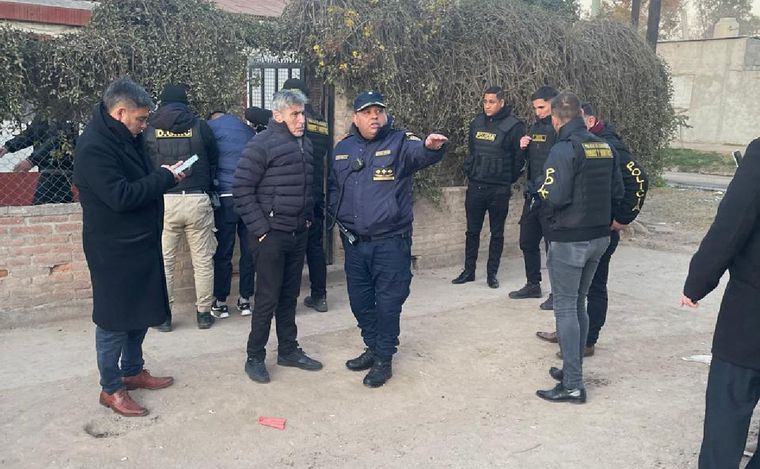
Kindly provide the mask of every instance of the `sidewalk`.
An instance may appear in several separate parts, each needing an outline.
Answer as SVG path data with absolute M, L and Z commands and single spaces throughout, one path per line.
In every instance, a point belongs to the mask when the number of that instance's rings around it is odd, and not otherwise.
M 249 321 L 235 314 L 206 331 L 198 330 L 191 312 L 176 313 L 174 333 L 149 332 L 145 345 L 146 366 L 157 375 L 174 374 L 176 385 L 162 391 L 134 391 L 133 396 L 151 410 L 149 417 L 125 419 L 98 405 L 98 379 L 95 362 L 93 325 L 87 317 L 0 331 L 0 364 L 1 467 L 120 468 L 382 467 L 633 468 L 656 467 L 679 468 L 695 467 L 701 432 L 707 366 L 681 360 L 683 356 L 708 353 L 721 288 L 703 301 L 699 310 L 683 310 L 676 305 L 690 256 L 621 245 L 612 260 L 610 285 L 611 309 L 595 356 L 587 359 L 584 366 L 589 402 L 583 406 L 544 403 L 534 395 L 536 389 L 553 387 L 547 368 L 559 365 L 555 346 L 535 339 L 535 331 L 553 329 L 553 313 L 538 310 L 539 300 L 508 300 L 506 294 L 524 283 L 521 258 L 505 259 L 500 273 L 501 289 L 488 289 L 481 267 L 477 281 L 456 287 L 449 282 L 459 271 L 454 268 L 417 272 L 402 317 L 401 347 L 394 363 L 394 376 L 385 387 L 373 390 L 361 385 L 362 373 L 348 372 L 343 363 L 363 350 L 358 331 L 349 309 L 343 279 L 329 285 L 329 313 L 318 313 L 299 306 L 299 339 L 305 351 L 324 362 L 325 370 L 314 373 L 276 366 L 276 338 L 273 331 L 267 361 L 273 382 L 265 386 L 251 382 L 243 372 Z M 286 429 L 281 431 L 258 425 L 258 416 L 286 417 Z
M 681 188 L 691 188 L 714 191 L 725 191 L 733 177 L 731 176 L 724 176 L 693 173 L 663 171 L 663 177 L 669 186 Z

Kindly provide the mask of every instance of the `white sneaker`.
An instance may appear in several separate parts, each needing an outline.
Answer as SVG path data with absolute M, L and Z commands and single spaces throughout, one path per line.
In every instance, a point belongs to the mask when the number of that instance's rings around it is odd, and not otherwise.
M 252 314 L 251 306 L 250 301 L 247 300 L 242 298 L 239 298 L 237 302 L 237 307 L 241 314 L 241 316 L 248 316 Z
M 218 304 L 216 300 L 215 300 L 211 308 L 211 315 L 218 319 L 222 319 L 227 318 L 230 316 L 227 304 Z

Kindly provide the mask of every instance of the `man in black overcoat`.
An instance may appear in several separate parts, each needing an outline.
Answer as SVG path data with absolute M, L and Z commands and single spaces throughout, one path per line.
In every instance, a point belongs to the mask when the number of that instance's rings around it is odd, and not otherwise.
M 163 222 L 163 194 L 185 176 L 174 171 L 181 164 L 154 169 L 144 147 L 141 134 L 154 103 L 143 88 L 126 78 L 120 78 L 109 85 L 75 148 L 74 181 L 79 191 L 83 215 L 83 247 L 91 276 L 93 295 L 93 320 L 96 325 L 96 348 L 101 387 L 100 403 L 123 416 L 145 416 L 149 412 L 130 398 L 127 389 L 158 389 L 172 385 L 172 377 L 153 377 L 143 367 L 142 344 L 148 328 L 163 323 L 170 314 L 161 249 L 161 234 Z
M 712 357 L 707 384 L 704 431 L 699 460 L 699 469 L 713 469 L 738 468 L 742 459 L 752 415 L 760 397 L 760 308 L 757 303 L 760 298 L 760 182 L 760 139 L 756 139 L 749 146 L 718 208 L 715 220 L 702 241 L 690 264 L 680 304 L 696 308 L 699 301 L 716 287 L 727 269 L 730 277 L 720 306 L 712 346 Z M 760 469 L 760 451 L 756 450 L 754 456 L 745 467 L 749 469 Z

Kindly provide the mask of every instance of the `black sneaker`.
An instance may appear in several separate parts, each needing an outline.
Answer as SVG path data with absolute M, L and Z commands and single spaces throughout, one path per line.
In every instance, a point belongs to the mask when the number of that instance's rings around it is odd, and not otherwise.
M 373 352 L 367 348 L 366 348 L 364 352 L 359 356 L 346 362 L 346 366 L 349 370 L 356 371 L 361 371 L 366 370 L 371 368 L 375 360 L 375 356 Z
M 240 312 L 241 316 L 249 316 L 252 314 L 251 305 L 250 301 L 246 299 L 242 298 L 238 298 L 237 304 L 237 308 Z
M 201 329 L 208 329 L 215 323 L 215 319 L 210 312 L 197 312 L 196 316 L 197 320 L 198 328 Z
M 227 305 L 218 303 L 216 299 L 211 308 L 211 315 L 218 319 L 223 319 L 229 317 L 229 310 Z
M 253 381 L 260 383 L 270 383 L 270 376 L 267 370 L 264 362 L 264 358 L 253 358 L 249 357 L 245 364 L 245 371 L 249 378 Z
M 375 358 L 374 362 L 369 372 L 363 380 L 363 384 L 369 387 L 375 388 L 384 385 L 392 376 L 392 360 L 382 360 L 378 358 Z
M 487 283 L 489 287 L 494 289 L 499 288 L 499 282 L 495 275 L 488 275 L 487 278 Z
M 326 297 L 318 297 L 308 296 L 304 298 L 304 305 L 308 307 L 312 308 L 319 312 L 328 312 L 328 307 L 326 301 Z
M 581 404 L 585 403 L 587 398 L 585 389 L 581 388 L 571 389 L 567 389 L 562 383 L 558 383 L 553 389 L 547 390 L 540 390 L 536 391 L 537 396 L 545 400 L 552 402 L 568 402 L 576 404 Z
M 450 282 L 453 284 L 462 284 L 467 282 L 471 282 L 475 280 L 475 276 L 474 272 L 465 270 L 457 277 Z
M 298 348 L 287 355 L 278 355 L 277 364 L 283 366 L 294 367 L 310 371 L 316 371 L 322 369 L 322 363 L 307 356 L 302 349 Z
M 550 293 L 549 297 L 542 303 L 539 306 L 541 310 L 553 310 L 553 295 Z
M 540 298 L 541 298 L 542 294 L 540 284 L 534 283 L 526 283 L 523 287 L 518 290 L 510 292 L 508 295 L 510 299 Z
M 172 327 L 171 318 L 169 318 L 163 323 L 159 325 L 154 327 L 157 331 L 162 332 L 170 332 L 172 331 Z

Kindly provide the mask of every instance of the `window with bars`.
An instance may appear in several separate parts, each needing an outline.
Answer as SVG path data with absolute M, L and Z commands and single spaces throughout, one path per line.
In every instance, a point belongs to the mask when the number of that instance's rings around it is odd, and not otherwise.
M 302 74 L 302 69 L 301 64 L 293 62 L 270 60 L 260 60 L 249 63 L 248 72 L 248 106 L 253 106 L 270 109 L 273 95 L 282 88 L 286 80 L 293 78 L 301 78 Z

